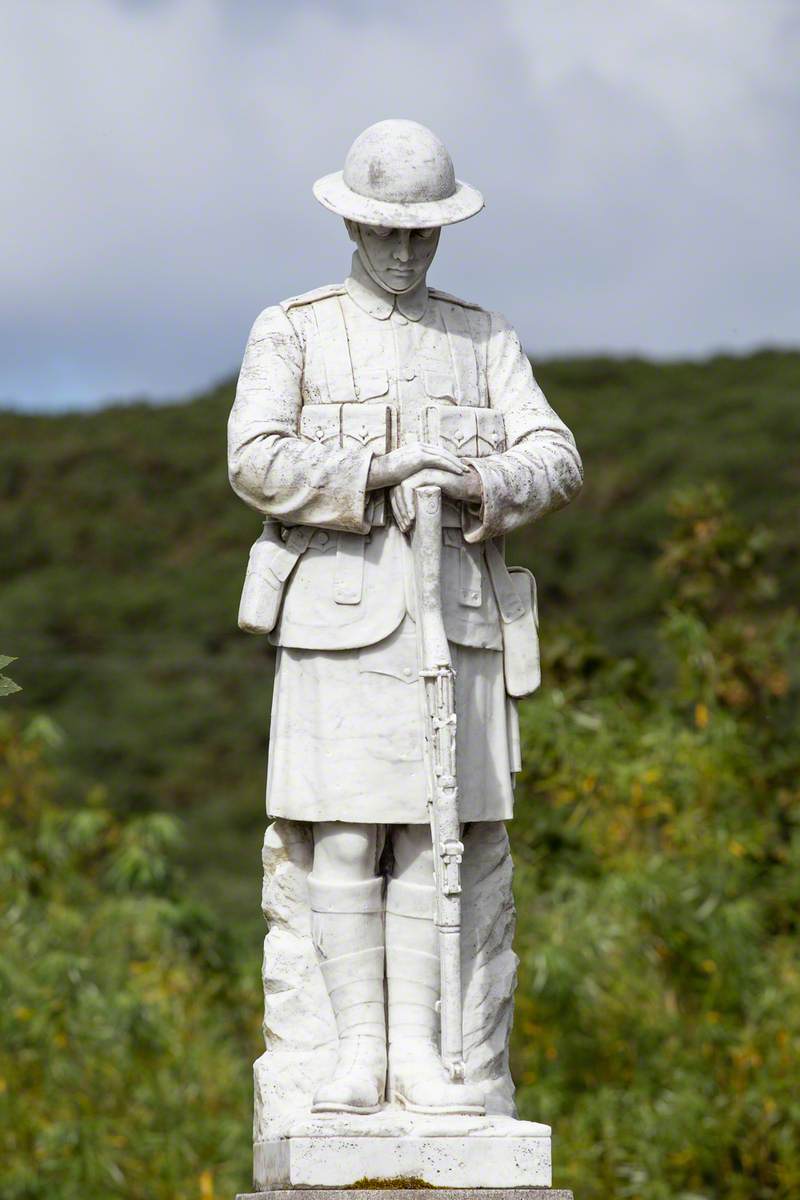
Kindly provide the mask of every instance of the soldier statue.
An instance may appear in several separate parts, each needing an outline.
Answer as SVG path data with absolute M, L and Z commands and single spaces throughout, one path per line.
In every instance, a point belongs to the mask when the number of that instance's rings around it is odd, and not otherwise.
M 581 487 L 581 465 L 572 435 L 545 400 L 515 332 L 501 316 L 427 285 L 442 227 L 477 215 L 484 203 L 478 190 L 456 179 L 450 155 L 438 137 L 412 120 L 386 120 L 370 127 L 353 142 L 342 171 L 323 178 L 313 188 L 319 202 L 342 217 L 355 250 L 349 278 L 265 308 L 250 333 L 229 425 L 230 479 L 236 494 L 265 517 L 264 531 L 252 550 L 239 617 L 243 628 L 269 634 L 277 653 L 268 765 L 268 814 L 311 824 L 314 865 L 308 880 L 313 940 L 339 1032 L 337 1065 L 313 1096 L 314 1112 L 375 1113 L 386 1098 L 417 1113 L 483 1113 L 483 1090 L 443 1061 L 439 1039 L 441 939 L 437 936 L 429 778 L 425 764 L 426 718 L 420 696 L 419 606 L 411 545 L 421 488 L 440 494 L 440 609 L 454 672 L 458 816 L 462 825 L 511 818 L 514 776 L 520 767 L 516 699 L 538 686 L 533 577 L 504 565 L 504 535 L 565 505 Z

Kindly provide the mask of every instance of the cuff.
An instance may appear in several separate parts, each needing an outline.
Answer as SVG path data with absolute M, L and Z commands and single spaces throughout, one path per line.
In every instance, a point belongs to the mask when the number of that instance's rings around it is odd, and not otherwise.
M 366 518 L 366 508 L 369 497 L 367 490 L 367 483 L 374 452 L 371 448 L 355 448 L 350 452 L 353 456 L 352 474 L 343 490 L 343 501 L 340 526 L 344 531 L 364 534 L 369 533 L 371 527 Z
M 481 502 L 465 505 L 464 537 L 466 541 L 474 544 L 503 534 L 502 521 L 502 510 L 498 495 L 503 489 L 497 485 L 499 473 L 492 463 L 491 455 L 481 459 L 469 459 L 470 464 L 476 471 L 481 481 L 482 497 Z

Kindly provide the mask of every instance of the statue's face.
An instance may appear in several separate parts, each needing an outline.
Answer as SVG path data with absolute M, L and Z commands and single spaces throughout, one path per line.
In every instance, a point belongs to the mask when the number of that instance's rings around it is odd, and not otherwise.
M 387 291 L 398 294 L 410 291 L 424 279 L 438 247 L 440 227 L 404 229 L 365 225 L 348 222 L 348 229 L 357 246 L 364 265 L 370 275 Z

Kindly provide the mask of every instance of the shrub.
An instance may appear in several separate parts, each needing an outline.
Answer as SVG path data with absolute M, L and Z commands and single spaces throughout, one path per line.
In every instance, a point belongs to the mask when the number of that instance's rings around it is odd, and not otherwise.
M 0 1147 L 2 1200 L 87 1200 L 115 1197 L 146 1200 L 231 1196 L 249 1173 L 249 1065 L 258 1047 L 256 986 L 246 995 L 230 942 L 205 911 L 182 900 L 170 861 L 181 829 L 174 819 L 161 813 L 124 821 L 113 816 L 101 789 L 91 792 L 80 809 L 62 808 L 53 760 L 58 738 L 53 726 L 41 719 L 23 729 L 4 712 L 0 729 L 0 893 L 13 898 L 0 917 Z
M 800 909 L 800 812 L 797 683 L 789 677 L 799 638 L 796 612 L 774 610 L 774 585 L 761 568 L 767 538 L 738 524 L 716 488 L 681 493 L 671 505 L 676 527 L 658 566 L 672 593 L 662 623 L 663 657 L 656 663 L 615 662 L 572 634 L 546 637 L 554 686 L 524 707 L 525 771 L 519 783 L 515 829 L 521 970 L 513 1053 L 522 1113 L 555 1126 L 558 1183 L 573 1186 L 580 1200 L 793 1200 L 800 1192 L 800 1102 L 797 1090 L 800 1008 L 797 938 Z

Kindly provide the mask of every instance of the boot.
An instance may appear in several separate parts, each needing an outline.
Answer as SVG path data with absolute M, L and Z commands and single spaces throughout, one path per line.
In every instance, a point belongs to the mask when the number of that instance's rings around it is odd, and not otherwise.
M 435 889 L 431 886 L 391 879 L 388 885 L 386 905 L 386 942 L 389 1021 L 389 1097 L 411 1111 L 438 1114 L 485 1114 L 484 1091 L 476 1085 L 453 1081 L 442 1062 L 439 1047 L 437 1006 L 440 992 L 440 968 L 437 931 L 433 920 Z
M 311 875 L 308 881 L 311 906 L 312 934 L 322 973 L 334 1012 L 339 1040 L 337 1061 L 332 1076 L 316 1090 L 311 1111 L 322 1112 L 372 1113 L 379 1110 L 384 1095 L 386 1068 L 386 1034 L 384 997 L 383 878 L 354 883 L 331 883 L 318 881 Z

